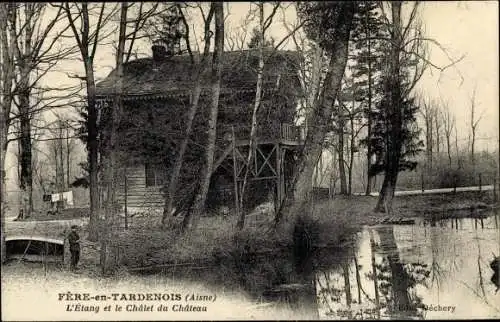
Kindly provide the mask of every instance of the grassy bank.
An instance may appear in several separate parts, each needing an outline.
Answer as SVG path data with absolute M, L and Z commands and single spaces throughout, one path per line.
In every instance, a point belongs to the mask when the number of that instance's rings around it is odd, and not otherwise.
M 456 218 L 480 216 L 485 212 L 482 211 L 496 207 L 499 203 L 494 203 L 492 192 L 481 192 L 474 191 L 468 192 L 396 196 L 393 202 L 394 216 L 400 218 L 410 218 L 421 217 L 425 219 L 433 219 L 438 220 L 448 218 Z M 349 221 L 354 226 L 379 224 L 388 217 L 387 214 L 373 212 L 379 197 L 369 196 L 336 196 L 334 199 L 317 202 L 315 206 L 316 211 L 326 212 L 330 212 L 333 218 L 339 217 Z
M 158 225 L 160 218 L 150 217 L 140 218 L 141 222 L 135 222 L 133 228 L 126 230 L 115 230 L 111 242 L 118 250 L 121 264 L 131 267 L 142 267 L 153 266 L 166 263 L 173 266 L 182 264 L 204 265 L 225 258 L 243 258 L 249 255 L 271 253 L 292 249 L 297 237 L 294 237 L 295 226 L 290 222 L 277 232 L 269 229 L 272 225 L 272 217 L 259 221 L 253 216 L 249 216 L 245 230 L 239 231 L 235 228 L 237 219 L 235 216 L 214 216 L 202 218 L 197 229 L 180 234 L 173 230 L 162 230 Z M 338 245 L 352 233 L 354 228 L 346 221 L 339 219 L 332 220 L 329 214 L 318 212 L 300 227 L 309 237 L 310 247 L 320 246 Z

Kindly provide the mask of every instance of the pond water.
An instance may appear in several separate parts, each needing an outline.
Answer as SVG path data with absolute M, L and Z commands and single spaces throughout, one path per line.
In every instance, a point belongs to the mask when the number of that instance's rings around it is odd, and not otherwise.
M 389 225 L 365 227 L 349 242 L 337 249 L 319 249 L 300 259 L 291 252 L 281 254 L 248 256 L 238 261 L 222 260 L 216 268 L 198 268 L 164 271 L 171 278 L 195 281 L 202 279 L 207 286 L 244 292 L 250 294 L 258 310 L 269 310 L 278 308 L 282 311 L 288 311 L 289 316 L 314 319 L 451 319 L 500 317 L 500 292 L 496 292 L 497 287 L 492 281 L 493 271 L 489 263 L 500 254 L 500 216 L 494 215 L 483 219 L 450 219 L 432 223 L 419 222 L 415 225 Z

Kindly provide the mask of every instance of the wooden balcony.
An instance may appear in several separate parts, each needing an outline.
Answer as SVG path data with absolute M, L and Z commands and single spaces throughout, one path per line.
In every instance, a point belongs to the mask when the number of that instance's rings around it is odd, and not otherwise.
M 278 127 L 264 126 L 257 126 L 257 144 L 274 144 L 278 143 L 288 145 L 299 145 L 303 144 L 305 136 L 304 128 L 303 127 L 288 123 L 281 123 Z M 236 125 L 234 126 L 223 126 L 219 131 L 219 136 L 222 141 L 228 142 L 232 141 L 233 130 L 237 147 L 238 146 L 249 145 L 251 126 L 246 126 Z

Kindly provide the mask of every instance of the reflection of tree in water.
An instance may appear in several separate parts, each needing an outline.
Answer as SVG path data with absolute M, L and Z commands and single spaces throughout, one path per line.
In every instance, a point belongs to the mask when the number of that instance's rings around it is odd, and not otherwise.
M 424 306 L 422 302 L 422 298 L 416 294 L 415 287 L 418 284 L 424 284 L 429 275 L 429 271 L 426 264 L 414 263 L 405 264 L 401 262 L 392 226 L 378 228 L 377 231 L 380 238 L 380 243 L 378 247 L 383 257 L 381 264 L 375 264 L 376 277 L 378 281 L 378 288 L 381 295 L 380 300 L 380 309 L 390 316 L 403 317 L 422 317 Z
M 361 267 L 355 254 L 351 254 L 343 260 L 341 267 L 336 271 L 323 272 L 317 276 L 318 293 L 320 302 L 327 310 L 327 315 L 333 318 L 362 319 L 380 319 L 381 315 L 386 316 L 409 317 L 421 317 L 423 306 L 421 298 L 417 296 L 414 287 L 418 284 L 423 284 L 430 274 L 427 266 L 417 263 L 403 264 L 400 260 L 392 228 L 379 229 L 381 243 L 378 247 L 382 260 L 377 263 L 375 259 L 376 246 L 373 237 L 370 231 L 371 261 L 372 271 L 364 275 L 374 282 L 371 286 L 368 282 L 363 285 L 359 271 Z M 372 289 L 373 293 L 367 294 L 365 287 Z

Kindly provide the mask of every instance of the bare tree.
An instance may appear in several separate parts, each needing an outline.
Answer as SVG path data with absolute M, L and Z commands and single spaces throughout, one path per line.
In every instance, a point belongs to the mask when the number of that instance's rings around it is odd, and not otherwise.
M 443 102 L 441 110 L 441 114 L 443 122 L 443 129 L 445 137 L 446 143 L 447 154 L 450 168 L 452 164 L 452 156 L 451 152 L 452 148 L 451 146 L 452 142 L 451 143 L 453 129 L 456 125 L 455 124 L 455 118 L 452 114 L 450 110 L 447 102 Z
M 207 59 L 208 59 L 212 33 L 210 29 L 210 25 L 214 16 L 215 7 L 211 6 L 207 16 L 203 14 L 204 24 L 204 49 L 201 58 L 194 56 L 191 52 L 190 47 L 189 30 L 184 11 L 181 7 L 176 7 L 181 18 L 181 22 L 185 28 L 185 32 L 183 38 L 190 53 L 192 65 L 194 63 L 194 72 L 192 76 L 193 82 L 189 109 L 185 128 L 186 130 L 176 158 L 165 194 L 165 202 L 162 219 L 162 224 L 165 228 L 168 224 L 168 217 L 173 213 L 175 196 L 181 171 L 193 126 L 193 121 L 198 109 L 200 99 L 202 83 L 201 77 L 207 66 Z
M 470 128 L 471 130 L 469 138 L 470 152 L 470 158 L 475 172 L 475 144 L 477 133 L 477 127 L 483 115 L 484 111 L 479 114 L 481 115 L 476 116 L 477 111 L 476 110 L 477 106 L 476 97 L 476 86 L 471 94 L 470 101 Z
M 435 116 L 433 102 L 430 100 L 423 99 L 421 103 L 422 107 L 421 111 L 420 111 L 422 115 L 424 120 L 425 132 L 425 144 L 427 164 L 428 170 L 432 169 L 433 159 L 433 148 L 434 120 L 433 122 Z
M 6 258 L 5 249 L 5 200 L 4 196 L 5 186 L 5 158 L 8 146 L 8 133 L 11 122 L 10 118 L 12 107 L 12 88 L 15 77 L 14 70 L 15 67 L 13 49 L 15 39 L 9 38 L 7 22 L 12 3 L 0 3 L 0 57 L 1 61 L 0 68 L 1 95 L 0 99 L 1 104 L 0 117 L 0 186 L 1 238 L 1 259 L 3 263 Z
M 189 228 L 196 225 L 205 207 L 205 203 L 208 191 L 213 168 L 215 150 L 217 122 L 219 105 L 220 88 L 222 71 L 222 56 L 224 48 L 224 8 L 222 2 L 212 2 L 211 5 L 215 20 L 215 30 L 213 58 L 211 72 L 212 96 L 208 125 L 208 136 L 205 154 L 205 160 L 201 174 L 201 182 L 199 190 L 196 195 L 192 212 L 188 213 L 184 218 L 183 225 L 184 229 Z
M 105 3 L 89 5 L 87 2 L 71 4 L 66 2 L 61 4 L 53 5 L 63 10 L 73 34 L 73 37 L 77 44 L 83 63 L 85 72 L 85 76 L 80 77 L 86 84 L 86 105 L 88 113 L 87 128 L 88 133 L 87 146 L 89 162 L 90 184 L 90 209 L 89 232 L 88 239 L 94 241 L 98 239 L 98 221 L 99 199 L 98 174 L 98 157 L 99 153 L 98 132 L 98 111 L 96 103 L 96 86 L 94 72 L 94 60 L 98 45 L 112 33 L 105 33 L 104 27 L 109 23 L 116 12 L 117 8 L 117 4 L 112 4 L 106 13 L 106 8 L 110 6 Z M 97 17 L 97 21 L 91 21 L 90 17 L 94 14 L 94 10 L 98 12 Z
M 116 133 L 119 124 L 123 102 L 123 66 L 126 53 L 125 52 L 127 25 L 127 16 L 129 5 L 127 2 L 121 2 L 118 44 L 116 51 L 116 65 L 117 79 L 115 85 L 115 90 L 111 113 L 111 118 L 107 133 L 109 137 L 106 144 L 103 148 L 101 160 L 104 171 L 106 195 L 105 210 L 105 223 L 103 231 L 103 235 L 100 239 L 101 243 L 100 254 L 100 263 L 103 275 L 115 266 L 108 261 L 108 241 L 111 230 L 113 226 L 116 208 L 115 205 L 116 179 L 118 165 L 117 161 L 117 140 Z
M 434 124 L 435 134 L 435 145 L 436 149 L 435 150 L 437 154 L 438 158 L 439 158 L 440 149 L 441 145 L 442 129 L 442 121 L 440 111 L 440 107 L 438 103 L 436 103 L 436 105 L 434 109 L 434 117 L 433 115 L 435 126 Z
M 14 103 L 17 108 L 17 113 L 12 113 L 9 106 L 9 113 L 4 113 L 5 129 L 8 133 L 9 126 L 15 122 L 19 124 L 18 130 L 14 138 L 9 139 L 6 143 L 15 139 L 19 140 L 20 152 L 20 186 L 23 193 L 23 205 L 22 210 L 24 214 L 29 215 L 32 209 L 32 176 L 31 121 L 36 113 L 41 112 L 51 104 L 41 105 L 44 94 L 53 90 L 49 88 L 41 89 L 38 85 L 39 80 L 51 70 L 57 62 L 71 53 L 73 48 L 57 48 L 56 43 L 68 28 L 60 25 L 62 15 L 59 9 L 53 18 L 45 12 L 46 4 L 32 3 L 16 4 L 12 3 L 2 7 L 2 11 L 5 16 L 3 37 L 6 41 L 1 45 L 4 52 L 4 76 L 11 74 L 11 85 L 4 84 L 9 88 L 5 96 L 10 96 L 9 101 L 5 106 Z M 10 55 L 10 70 L 7 66 L 8 62 L 5 55 Z M 32 96 L 42 97 L 35 102 Z M 10 40 L 7 43 L 7 36 Z
M 261 104 L 262 98 L 263 85 L 264 61 L 265 34 L 272 22 L 277 10 L 280 6 L 279 1 L 274 5 L 271 14 L 265 18 L 264 15 L 264 4 L 262 1 L 257 3 L 259 20 L 258 35 L 258 63 L 256 89 L 251 125 L 249 148 L 246 164 L 250 165 L 257 143 L 257 115 Z M 250 170 L 250 166 L 247 166 L 245 172 L 241 189 L 239 210 L 240 212 L 237 226 L 240 230 L 244 227 L 245 215 L 243 204 L 249 174 Z

